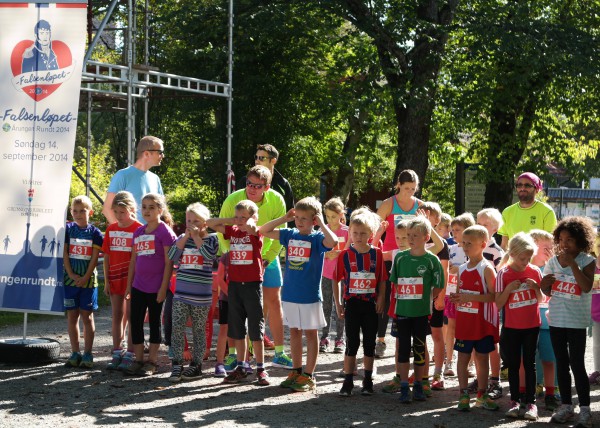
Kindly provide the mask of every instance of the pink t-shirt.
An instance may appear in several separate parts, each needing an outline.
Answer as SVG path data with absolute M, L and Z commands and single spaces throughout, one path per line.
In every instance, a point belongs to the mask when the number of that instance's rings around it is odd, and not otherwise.
M 176 235 L 169 226 L 161 222 L 153 232 L 146 233 L 147 224 L 140 227 L 133 233 L 133 247 L 136 254 L 136 259 L 135 272 L 132 287 L 146 293 L 157 293 L 160 289 L 164 275 L 164 271 L 166 264 L 165 251 L 165 247 L 170 248 L 176 240 Z
M 498 273 L 496 281 L 496 293 L 502 293 L 508 284 L 516 280 L 521 282 L 521 286 L 511 293 L 504 306 L 504 326 L 509 328 L 518 329 L 525 329 L 538 327 L 541 325 L 541 321 L 538 302 L 535 290 L 524 282 L 529 278 L 539 284 L 542 278 L 541 271 L 535 266 L 530 264 L 521 272 L 516 271 L 509 266 L 503 267 Z
M 341 227 L 334 232 L 338 238 L 338 244 L 332 250 L 344 250 L 348 239 L 349 231 L 349 227 L 345 225 L 341 225 Z M 337 263 L 337 259 L 329 259 L 325 256 L 323 267 L 322 276 L 329 279 L 334 279 L 334 272 L 336 268 Z

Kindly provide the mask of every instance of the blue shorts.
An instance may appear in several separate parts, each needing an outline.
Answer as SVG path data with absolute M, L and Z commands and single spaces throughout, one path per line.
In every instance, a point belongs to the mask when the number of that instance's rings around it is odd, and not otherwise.
M 98 287 L 89 288 L 85 288 L 70 286 L 64 286 L 64 310 L 70 310 L 79 309 L 87 311 L 96 311 L 98 308 Z
M 398 332 L 396 323 L 394 318 L 392 318 L 390 335 L 393 337 L 398 338 Z
M 274 261 L 269 264 L 265 270 L 263 280 L 263 288 L 281 288 L 283 284 L 282 279 L 282 274 L 278 257 L 276 257 Z
M 490 335 L 478 340 L 462 340 L 456 339 L 454 349 L 458 352 L 466 353 L 470 354 L 474 348 L 477 353 L 483 354 L 487 354 L 495 350 L 495 345 L 494 341 L 493 336 Z
M 550 331 L 547 329 L 539 329 L 538 346 L 538 356 L 542 362 L 550 362 L 555 363 L 556 361 L 550 337 Z

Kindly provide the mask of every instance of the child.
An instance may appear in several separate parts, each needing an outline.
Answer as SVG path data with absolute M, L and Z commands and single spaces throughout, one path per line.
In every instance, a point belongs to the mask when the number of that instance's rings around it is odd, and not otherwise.
M 128 351 L 123 352 L 122 345 L 129 318 L 129 301 L 124 299 L 127 286 L 127 278 L 133 243 L 133 234 L 142 224 L 136 220 L 137 205 L 132 194 L 126 191 L 122 191 L 115 194 L 111 208 L 116 219 L 116 223 L 109 225 L 105 232 L 105 239 L 103 243 L 105 286 L 105 294 L 110 297 L 112 310 L 112 332 L 113 344 L 112 359 L 107 366 L 107 370 L 123 370 L 128 368 L 134 361 L 133 345 L 131 341 L 131 334 L 128 334 Z
M 92 350 L 95 333 L 93 311 L 98 310 L 98 295 L 94 272 L 103 243 L 102 234 L 97 228 L 89 223 L 89 218 L 93 215 L 92 202 L 87 196 L 77 196 L 71 202 L 71 214 L 74 221 L 66 224 L 63 258 L 64 262 L 64 307 L 67 312 L 68 330 L 72 353 L 66 363 L 67 367 L 93 368 Z M 79 340 L 80 335 L 79 324 L 80 315 L 83 323 L 84 333 L 84 354 L 81 356 Z
M 450 224 L 452 233 L 456 243 L 449 246 L 449 270 L 448 281 L 445 290 L 445 301 L 444 314 L 447 320 L 445 327 L 444 336 L 446 355 L 446 362 L 444 370 L 444 376 L 455 376 L 453 356 L 455 336 L 456 316 L 456 307 L 454 303 L 450 302 L 450 295 L 456 293 L 459 266 L 467 262 L 468 260 L 462 248 L 462 235 L 464 230 L 469 227 L 474 225 L 475 221 L 471 213 L 464 213 L 452 219 Z
M 542 277 L 540 270 L 530 262 L 536 250 L 535 244 L 530 236 L 521 232 L 513 236 L 508 243 L 508 255 L 509 263 L 499 270 L 496 281 L 495 300 L 498 309 L 504 308 L 504 320 L 501 335 L 501 344 L 508 368 L 511 401 L 510 408 L 506 413 L 507 417 L 518 418 L 521 406 L 525 407 L 524 419 L 536 421 L 538 417 L 538 412 L 535 403 L 535 382 L 536 378 L 535 357 L 541 320 L 538 305 L 542 298 L 542 294 L 539 287 Z M 525 375 L 524 401 L 520 401 L 520 387 L 519 370 L 522 361 Z
M 269 238 L 279 240 L 287 250 L 286 265 L 282 295 L 282 304 L 284 315 L 284 321 L 290 329 L 290 340 L 293 368 L 281 385 L 299 393 L 316 389 L 314 376 L 319 350 L 318 329 L 326 325 L 323 313 L 320 285 L 324 254 L 337 244 L 337 237 L 323 221 L 320 202 L 315 197 L 307 197 L 297 202 L 294 208 L 284 216 L 264 224 L 259 232 Z M 306 338 L 307 349 L 306 366 L 302 368 L 302 331 Z M 277 226 L 295 219 L 296 228 L 274 230 Z M 313 225 L 320 226 L 320 231 L 313 230 Z
M 258 206 L 250 200 L 242 200 L 236 204 L 233 218 L 212 219 L 208 221 L 208 226 L 217 231 L 223 233 L 224 238 L 230 241 L 228 299 L 228 336 L 231 342 L 235 344 L 235 353 L 230 352 L 229 358 L 233 360 L 230 366 L 236 365 L 234 370 L 224 378 L 224 383 L 238 383 L 247 377 L 248 373 L 244 364 L 244 357 L 246 353 L 246 320 L 248 324 L 248 334 L 254 349 L 257 366 L 257 385 L 270 385 L 269 377 L 264 367 L 264 322 L 262 302 L 263 259 L 261 254 L 263 242 L 256 229 L 256 222 L 258 218 Z
M 398 359 L 401 384 L 400 390 L 401 394 L 400 401 L 404 403 L 411 403 L 408 378 L 411 337 L 414 357 L 415 378 L 412 398 L 418 401 L 426 401 L 422 383 L 425 361 L 426 338 L 428 331 L 428 317 L 431 313 L 431 299 L 436 297 L 444 287 L 444 275 L 442 266 L 438 258 L 424 249 L 431 236 L 432 226 L 426 218 L 417 217 L 409 221 L 407 227 L 407 233 L 410 250 L 398 252 L 394 260 L 390 279 L 394 286 L 396 302 L 395 306 L 396 324 L 396 329 L 398 337 Z
M 225 353 L 227 344 L 228 328 L 228 285 L 229 281 L 228 274 L 230 260 L 229 259 L 229 251 L 220 257 L 217 273 L 215 280 L 218 290 L 218 295 L 219 331 L 217 339 L 216 352 L 216 363 L 214 373 L 214 377 L 218 377 L 223 378 L 227 376 L 227 372 L 225 368 L 224 361 Z
M 381 250 L 368 243 L 369 239 L 376 231 L 379 226 L 380 218 L 366 207 L 354 211 L 350 220 L 350 232 L 353 244 L 341 253 L 337 261 L 336 274 L 336 288 L 334 292 L 337 313 L 340 319 L 344 319 L 348 341 L 344 363 L 345 380 L 339 393 L 340 396 L 350 396 L 354 387 L 353 374 L 356 363 L 356 356 L 360 343 L 360 335 L 362 330 L 364 357 L 364 377 L 361 395 L 372 395 L 374 391 L 372 377 L 376 336 L 377 332 L 378 318 L 377 314 L 383 311 L 385 296 L 385 282 L 387 275 Z M 343 307 L 340 302 L 338 281 L 343 281 Z
M 444 239 L 449 246 L 457 243 L 454 238 L 451 234 L 451 225 L 452 217 L 446 213 L 442 213 L 440 222 L 438 224 L 435 229 L 442 239 Z
M 172 371 L 169 381 L 192 380 L 199 378 L 202 373 L 201 369 L 206 343 L 206 334 L 205 327 L 212 300 L 212 266 L 218 250 L 218 240 L 215 234 L 208 234 L 206 223 L 210 216 L 209 210 L 203 205 L 199 203 L 195 203 L 188 206 L 186 210 L 186 230 L 169 250 L 168 257 L 175 264 L 179 265 L 176 275 L 176 289 L 173 300 L 172 325 L 172 347 L 174 357 L 172 361 Z M 187 369 L 183 371 L 184 331 L 188 317 L 192 318 L 193 346 L 192 361 Z
M 330 323 L 332 318 L 336 321 L 336 337 L 333 350 L 334 353 L 344 353 L 346 345 L 344 339 L 344 321 L 336 317 L 336 311 L 332 311 L 333 300 L 333 288 L 338 285 L 334 283 L 334 272 L 339 254 L 343 249 L 347 248 L 349 229 L 345 224 L 345 208 L 342 200 L 338 197 L 334 197 L 325 203 L 323 208 L 328 226 L 331 231 L 335 233 L 338 239 L 338 243 L 335 248 L 325 254 L 325 258 L 321 283 L 321 287 L 323 296 L 323 309 L 325 318 L 327 325 L 323 328 L 320 343 L 320 352 L 329 352 L 329 347 L 330 343 L 329 338 Z
M 483 257 L 483 252 L 487 245 L 489 237 L 487 230 L 483 226 L 475 225 L 464 230 L 462 238 L 463 250 L 469 261 L 459 267 L 457 293 L 451 294 L 450 298 L 451 302 L 456 304 L 456 315 L 455 350 L 458 351 L 457 368 L 460 391 L 458 409 L 462 411 L 470 411 L 470 402 L 467 370 L 472 351 L 475 350 L 475 356 L 477 364 L 477 385 L 479 385 L 475 406 L 488 410 L 498 410 L 498 405 L 489 398 L 485 388 L 488 383 L 489 361 L 489 353 L 493 351 L 498 340 L 498 312 L 494 301 L 495 281 L 496 277 L 495 271 Z
M 556 367 L 561 395 L 562 404 L 552 417 L 553 422 L 564 423 L 574 418 L 569 367 L 573 373 L 580 407 L 578 427 L 592 427 L 590 406 L 590 387 L 584 361 L 586 341 L 586 330 L 590 323 L 591 293 L 596 260 L 588 253 L 592 250 L 595 234 L 594 229 L 589 219 L 582 217 L 566 217 L 558 223 L 553 233 L 555 242 L 558 246 L 557 254 L 549 260 L 545 268 L 541 286 L 543 293 L 551 296 L 548 311 L 551 339 L 556 359 Z
M 558 399 L 556 395 L 558 391 L 555 369 L 555 357 L 551 342 L 548 321 L 546 314 L 550 297 L 542 294 L 542 300 L 539 304 L 540 316 L 541 322 L 536 355 L 536 374 L 537 380 L 536 395 L 544 394 L 544 387 L 545 391 L 544 402 L 546 410 L 553 411 L 559 406 Z M 548 232 L 540 229 L 535 229 L 528 232 L 533 239 L 537 248 L 531 263 L 542 270 L 554 253 L 553 235 Z M 542 370 L 538 369 L 542 366 Z
M 169 249 L 176 240 L 176 236 L 170 227 L 161 220 L 161 216 L 170 217 L 164 197 L 158 194 L 148 193 L 142 199 L 142 214 L 146 224 L 135 231 L 133 236 L 134 244 L 130 263 L 127 283 L 126 298 L 131 299 L 130 308 L 130 329 L 135 356 L 135 362 L 123 374 L 138 376 L 153 375 L 157 369 L 158 350 L 161 342 L 160 319 L 163 304 L 171 278 L 173 266 L 168 256 Z M 150 333 L 148 362 L 144 363 L 144 321 L 148 311 Z
M 597 255 L 595 271 L 592 292 L 592 309 L 591 314 L 593 323 L 592 327 L 593 347 L 594 372 L 591 373 L 588 378 L 590 385 L 600 384 L 600 253 L 599 248 L 596 244 L 595 248 L 595 252 Z

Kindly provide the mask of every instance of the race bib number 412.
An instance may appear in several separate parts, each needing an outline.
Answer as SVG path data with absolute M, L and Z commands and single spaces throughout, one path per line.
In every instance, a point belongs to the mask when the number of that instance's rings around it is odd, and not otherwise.
M 203 268 L 203 258 L 200 253 L 198 249 L 194 248 L 185 248 L 182 255 L 180 263 L 180 269 L 194 269 L 198 270 Z

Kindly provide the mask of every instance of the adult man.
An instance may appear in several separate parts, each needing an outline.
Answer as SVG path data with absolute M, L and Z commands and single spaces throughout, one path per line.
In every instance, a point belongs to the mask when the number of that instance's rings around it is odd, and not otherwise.
M 501 247 L 506 250 L 510 238 L 518 232 L 527 232 L 533 229 L 540 229 L 545 230 L 551 233 L 555 227 L 557 222 L 555 214 L 551 207 L 535 198 L 538 192 L 542 190 L 542 183 L 538 176 L 530 172 L 525 172 L 518 177 L 515 186 L 520 201 L 508 207 L 502 212 L 503 224 L 498 233 L 502 236 Z
M 263 305 L 268 308 L 269 324 L 275 343 L 275 356 L 272 363 L 273 366 L 292 369 L 292 361 L 283 351 L 283 317 L 280 292 L 282 284 L 282 278 L 278 255 L 282 247 L 278 241 L 264 237 L 262 254 L 265 267 L 263 283 Z M 259 208 L 257 225 L 259 226 L 287 214 L 284 198 L 278 193 L 270 188 L 271 178 L 270 170 L 258 164 L 249 170 L 246 177 L 246 187 L 230 194 L 224 202 L 219 215 L 220 218 L 234 217 L 235 211 L 235 205 L 242 200 L 248 199 L 256 203 Z M 219 239 L 222 253 L 229 250 L 229 243 L 219 233 Z
M 102 212 L 107 219 L 109 224 L 114 223 L 116 220 L 111 208 L 115 194 L 120 191 L 129 191 L 134 197 L 138 205 L 137 219 L 141 222 L 145 223 L 141 214 L 141 200 L 143 196 L 148 193 L 156 193 L 163 194 L 163 190 L 159 177 L 150 171 L 151 167 L 159 166 L 164 158 L 164 144 L 162 140 L 153 136 L 145 136 L 138 142 L 136 150 L 137 159 L 134 164 L 126 168 L 120 170 L 113 176 L 106 195 Z
M 255 165 L 261 165 L 269 169 L 272 177 L 271 188 L 272 189 L 280 193 L 284 199 L 286 208 L 286 212 L 294 207 L 294 197 L 292 189 L 289 183 L 275 168 L 275 164 L 277 163 L 279 156 L 278 150 L 273 146 L 269 144 L 257 145 L 257 150 L 255 156 Z M 288 223 L 288 227 L 293 227 L 293 222 Z
M 48 70 L 55 70 L 59 68 L 56 56 L 52 48 L 51 27 L 49 23 L 43 19 L 37 22 L 34 28 L 35 36 L 35 42 L 23 52 L 21 73 Z

